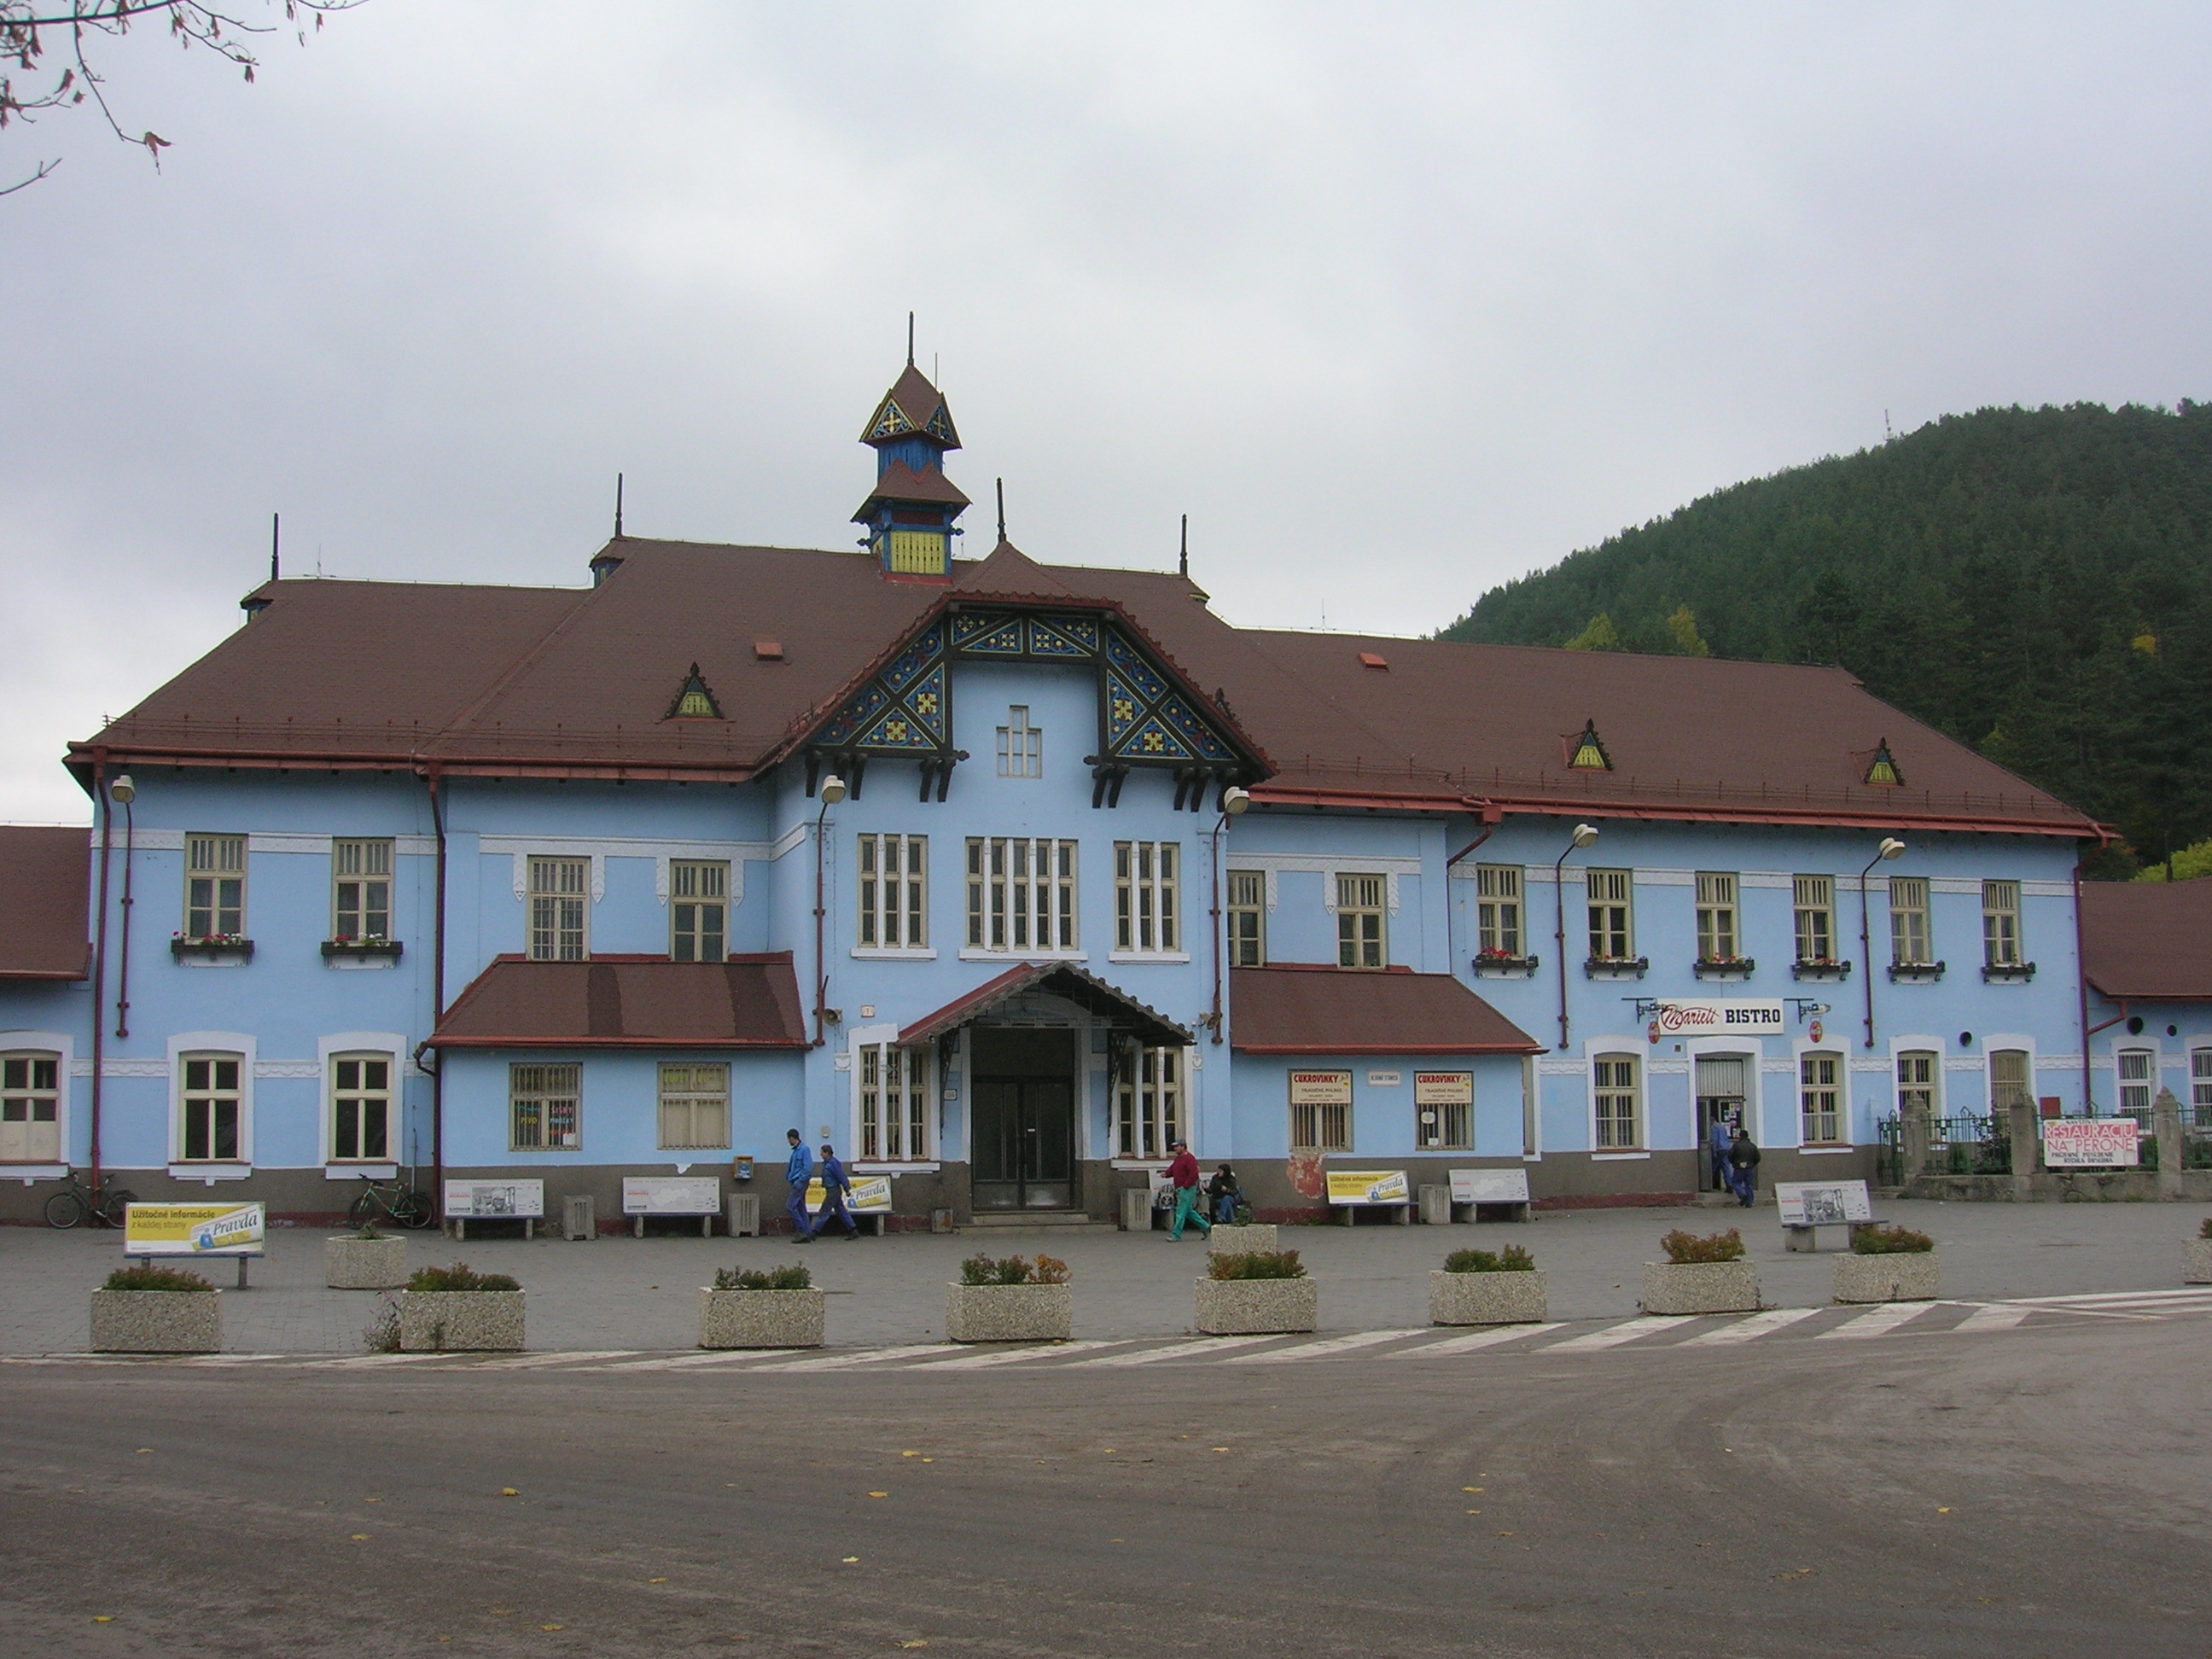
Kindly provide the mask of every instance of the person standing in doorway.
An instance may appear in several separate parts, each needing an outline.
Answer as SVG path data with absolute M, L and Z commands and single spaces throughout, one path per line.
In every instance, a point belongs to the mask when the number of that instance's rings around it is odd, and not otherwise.
M 852 1186 L 842 1162 L 836 1157 L 832 1145 L 825 1143 L 820 1147 L 820 1178 L 825 1193 L 821 1208 L 812 1218 L 812 1231 L 817 1235 L 823 1231 L 832 1215 L 844 1228 L 844 1236 L 848 1241 L 859 1237 L 859 1229 L 846 1204 Z
M 1724 1188 L 1733 1189 L 1734 1184 L 1729 1162 L 1732 1138 L 1727 1113 L 1716 1109 L 1710 1126 L 1709 1145 L 1713 1189 L 1717 1192 Z
M 1169 1236 L 1171 1240 L 1179 1240 L 1187 1222 L 1194 1221 L 1205 1236 L 1210 1237 L 1212 1224 L 1204 1215 L 1200 1200 L 1199 1164 L 1184 1140 L 1177 1139 L 1171 1146 L 1175 1155 L 1166 1172 L 1175 1195 L 1175 1205 Z
M 798 1129 L 794 1128 L 787 1131 L 790 1152 L 787 1167 L 787 1177 L 789 1191 L 787 1210 L 795 1226 L 798 1243 L 811 1242 L 813 1232 L 812 1219 L 807 1206 L 807 1191 L 812 1174 L 811 1157 Z
M 1755 1202 L 1756 1170 L 1761 1157 L 1760 1151 L 1753 1141 L 1747 1130 L 1739 1126 L 1735 1131 L 1729 1152 L 1728 1161 L 1731 1175 L 1731 1184 L 1741 1206 L 1751 1207 Z

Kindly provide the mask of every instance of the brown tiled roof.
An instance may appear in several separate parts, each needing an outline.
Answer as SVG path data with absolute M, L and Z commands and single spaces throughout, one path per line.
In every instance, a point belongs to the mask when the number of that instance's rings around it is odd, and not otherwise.
M 2083 883 L 2080 890 L 2084 978 L 2107 998 L 2158 1001 L 2212 1000 L 2212 878 L 2178 883 Z
M 897 403 L 902 411 L 919 431 L 925 428 L 935 412 L 946 403 L 942 394 L 915 366 L 909 362 L 885 397 Z M 880 398 L 870 416 L 869 426 L 861 434 L 862 442 L 878 441 L 870 437 L 876 414 L 880 412 L 884 399 Z M 951 447 L 958 448 L 956 430 Z M 951 424 L 948 409 L 947 425 Z
M 89 974 L 89 848 L 87 830 L 82 827 L 0 826 L 0 980 L 82 980 Z
M 1450 975 L 1417 974 L 1401 968 L 1378 972 L 1291 964 L 1231 971 L 1230 1042 L 1236 1051 L 1253 1054 L 1375 1055 L 1532 1054 L 1543 1051 L 1540 1044 Z
M 965 507 L 970 501 L 938 467 L 929 466 L 918 473 L 900 461 L 895 461 L 882 472 L 862 506 L 853 515 L 852 522 L 864 523 L 872 517 L 875 507 L 882 501 L 939 504 Z
M 790 952 L 735 957 L 717 963 L 679 963 L 660 957 L 617 956 L 579 963 L 540 962 L 507 954 L 496 957 L 448 1009 L 430 1043 L 438 1048 L 804 1048 L 808 1039 Z
M 868 555 L 628 539 L 610 544 L 621 566 L 593 590 L 526 590 L 303 581 L 269 584 L 262 615 L 92 741 L 71 746 L 81 767 L 91 752 L 275 765 L 295 757 L 514 775 L 740 779 L 790 753 L 939 604 L 995 601 L 1111 605 L 1200 695 L 1218 699 L 1272 774 L 1255 792 L 1256 804 L 1804 823 L 1881 830 L 1990 829 L 2092 838 L 2093 821 L 1876 698 L 1841 669 L 1233 629 L 1206 607 L 1204 592 L 1176 574 L 1042 565 L 1007 544 L 981 562 L 956 562 L 951 587 L 884 580 Z M 727 719 L 668 720 L 663 717 L 696 659 Z M 1613 770 L 1568 769 L 1565 742 L 1592 720 Z M 1887 738 L 1906 787 L 1879 789 L 1861 781 L 1875 750 Z M 750 645 L 761 637 L 783 643 L 783 660 L 761 660 Z
M 1109 982 L 1066 963 L 1024 963 L 1015 965 L 902 1030 L 898 1040 L 900 1047 L 921 1047 L 1034 988 L 1059 996 L 1137 1031 L 1147 1045 L 1176 1047 L 1193 1042 L 1193 1034 Z

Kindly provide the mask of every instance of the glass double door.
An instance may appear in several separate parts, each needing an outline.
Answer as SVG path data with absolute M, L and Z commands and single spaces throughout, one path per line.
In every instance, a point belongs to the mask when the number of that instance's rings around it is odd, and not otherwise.
M 1076 1197 L 1074 1145 L 1073 1032 L 1063 1030 L 995 1030 L 975 1029 L 971 1080 L 971 1201 L 975 1210 L 1073 1209 Z

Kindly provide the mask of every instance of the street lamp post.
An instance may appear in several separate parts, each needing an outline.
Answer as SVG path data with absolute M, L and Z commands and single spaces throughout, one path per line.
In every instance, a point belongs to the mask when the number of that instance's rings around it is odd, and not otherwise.
M 1873 982 L 1873 959 L 1871 956 L 1868 895 L 1868 878 L 1875 863 L 1895 860 L 1905 849 L 1905 843 L 1893 837 L 1886 837 L 1880 842 L 1876 853 L 1863 869 L 1859 882 L 1862 903 L 1862 963 L 1864 992 L 1864 1047 L 1872 1048 L 1875 1042 L 1875 1027 Z
M 1555 861 L 1554 879 L 1556 922 L 1554 951 L 1558 960 L 1559 1050 L 1564 1051 L 1568 1048 L 1569 1018 L 1564 916 L 1563 868 L 1565 858 L 1574 851 L 1587 848 L 1599 838 L 1599 830 L 1584 822 L 1575 826 L 1571 834 L 1570 842 Z
M 841 777 L 832 773 L 821 780 L 818 793 L 822 805 L 818 812 L 815 841 L 816 860 L 816 904 L 814 908 L 817 982 L 817 993 L 814 1001 L 814 1046 L 820 1048 L 826 1041 L 824 1027 L 828 981 L 825 946 L 826 890 L 824 875 L 824 840 L 827 811 L 847 797 L 847 785 Z

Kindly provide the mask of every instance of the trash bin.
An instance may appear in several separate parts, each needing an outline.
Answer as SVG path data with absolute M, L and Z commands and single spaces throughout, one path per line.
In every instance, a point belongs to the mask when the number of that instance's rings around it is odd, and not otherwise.
M 760 1199 L 757 1193 L 732 1193 L 727 1195 L 727 1228 L 731 1237 L 750 1236 L 758 1237 L 760 1232 Z
M 1147 1188 L 1133 1187 L 1123 1189 L 1121 1194 L 1121 1225 L 1125 1231 L 1149 1231 L 1152 1228 L 1152 1197 Z
M 930 1230 L 933 1234 L 951 1235 L 954 1231 L 952 1211 L 949 1208 L 933 1208 L 930 1213 Z
M 590 1194 L 568 1194 L 564 1197 L 564 1237 L 570 1241 L 590 1240 L 596 1237 L 595 1200 Z
M 1419 1219 L 1423 1224 L 1449 1224 L 1452 1220 L 1451 1190 L 1448 1184 L 1421 1184 L 1417 1189 Z

